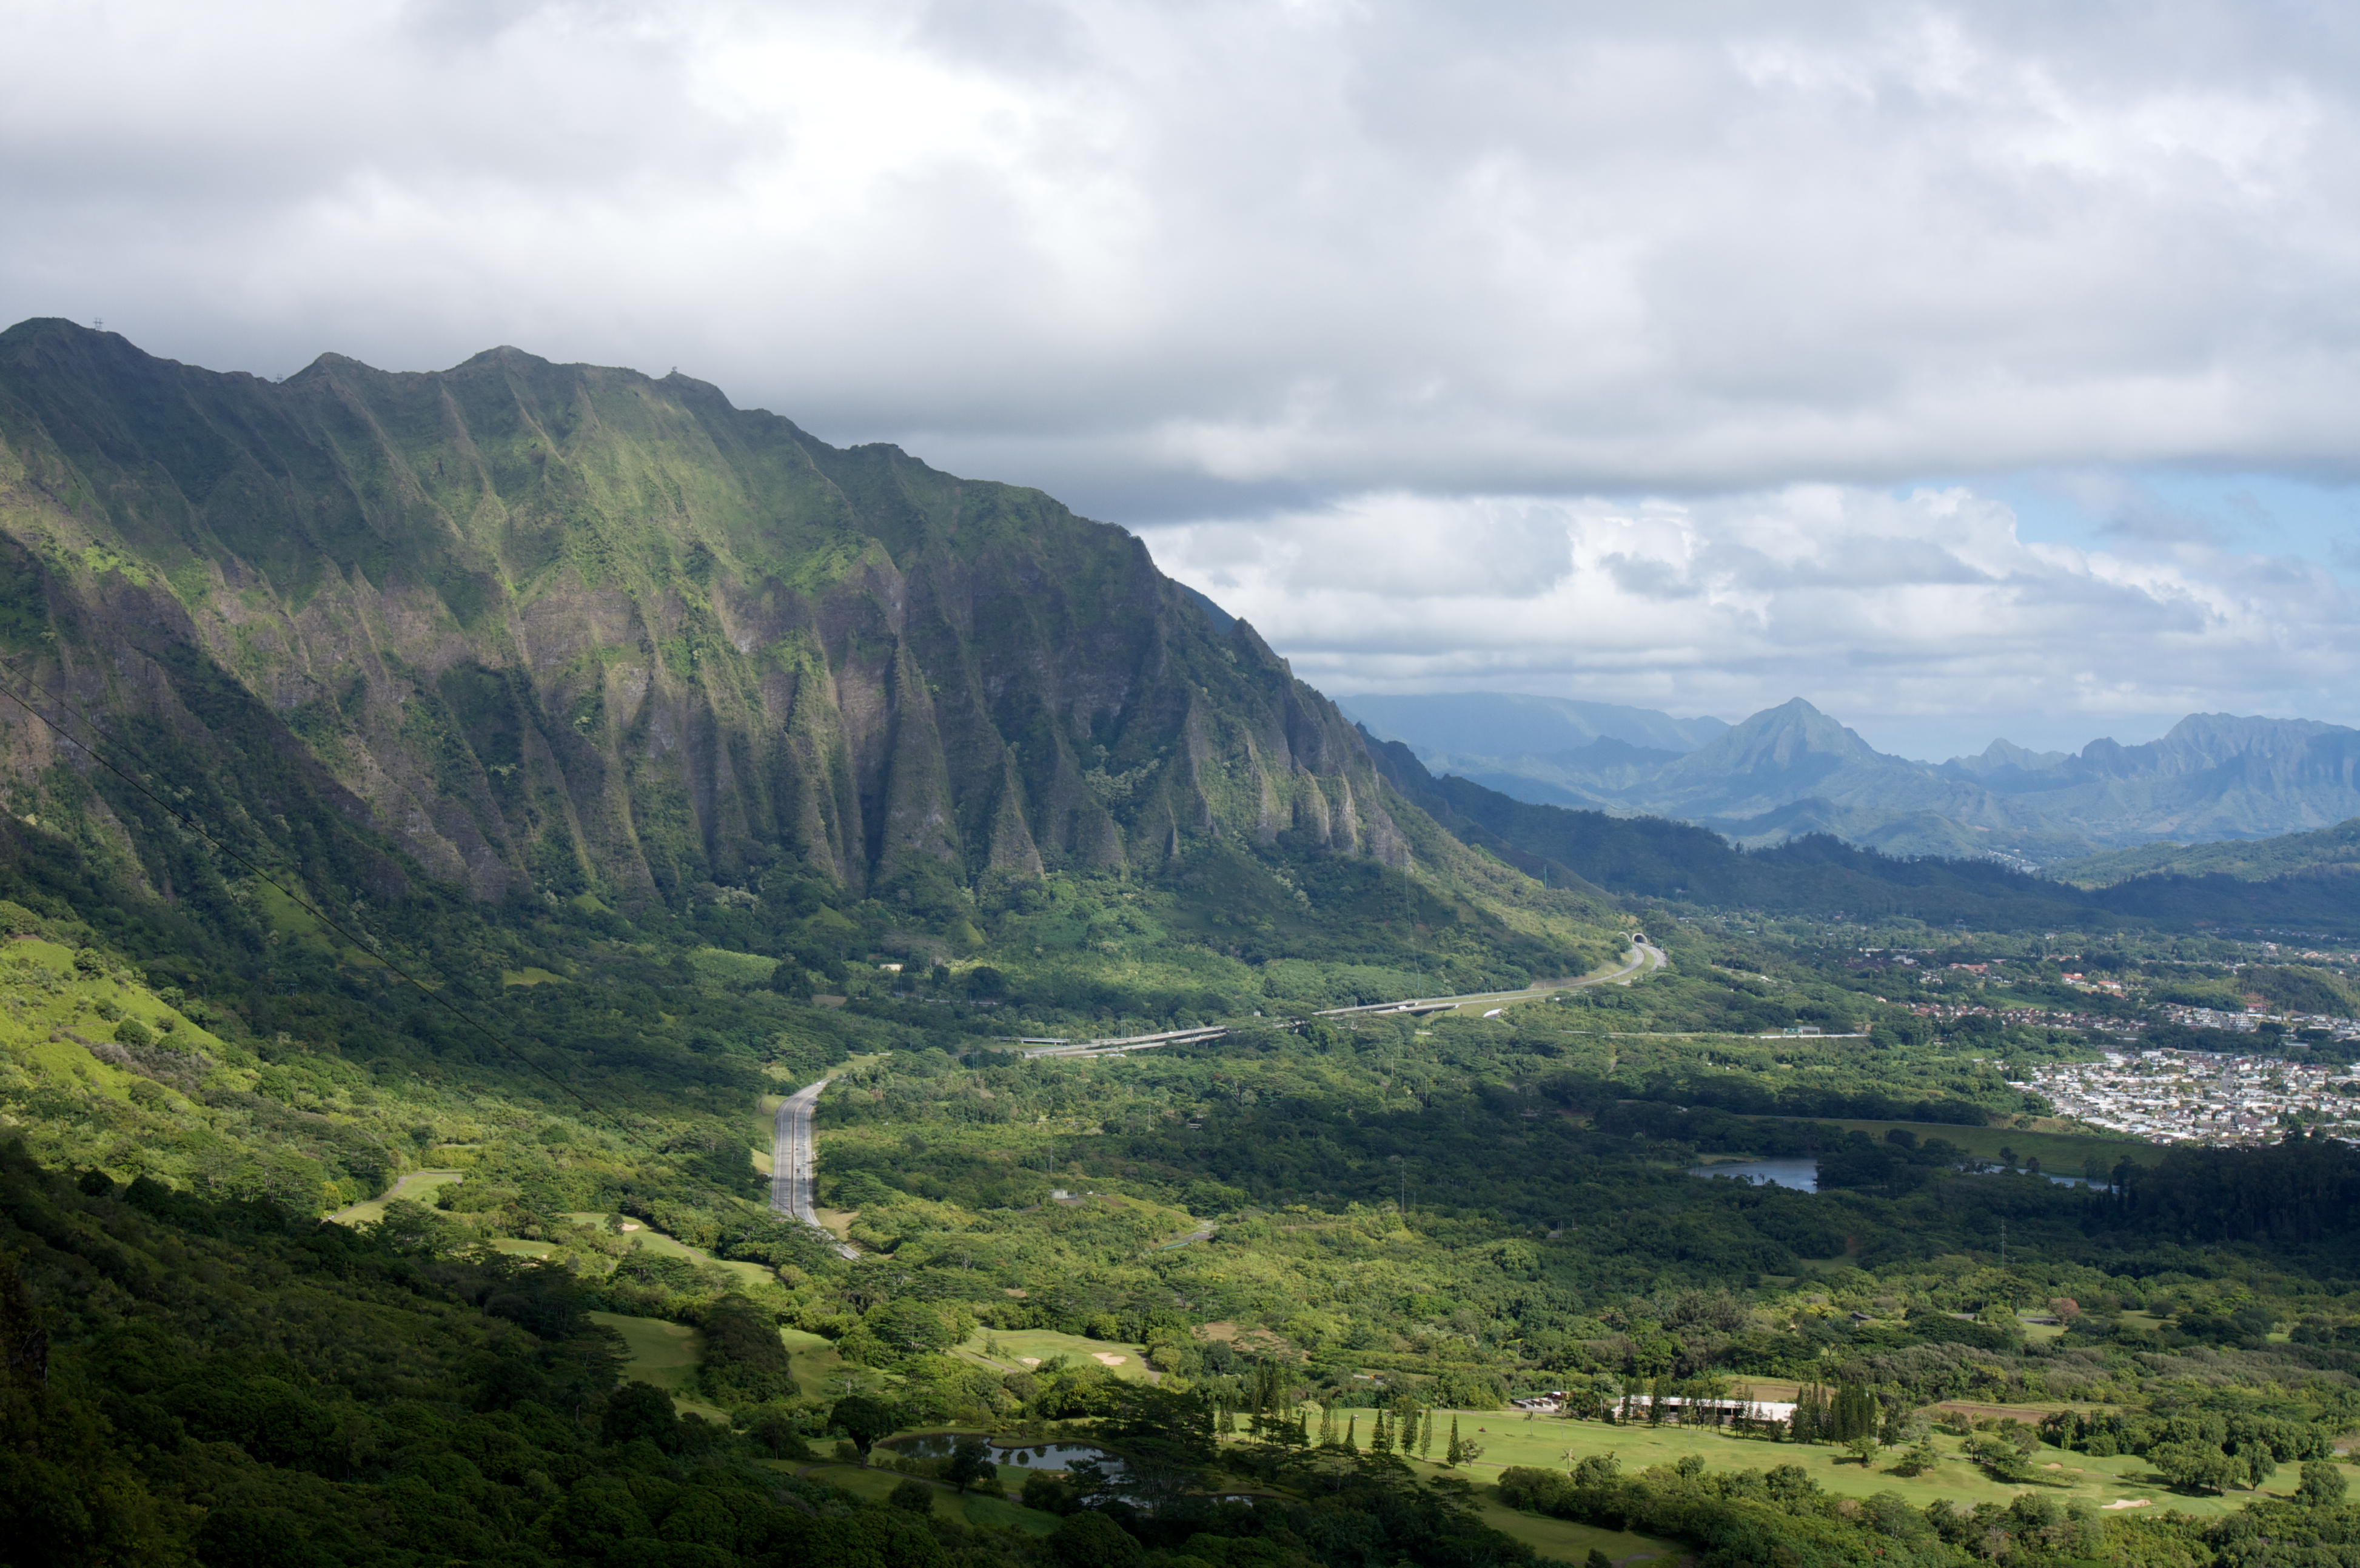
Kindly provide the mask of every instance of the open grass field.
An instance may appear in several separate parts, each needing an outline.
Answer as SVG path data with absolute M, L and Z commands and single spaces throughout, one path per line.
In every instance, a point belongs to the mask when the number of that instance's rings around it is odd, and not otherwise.
M 2081 1499 L 2102 1508 L 2117 1503 L 2207 1516 L 2236 1511 L 2254 1497 L 2241 1488 L 2218 1497 L 2173 1494 L 2137 1456 L 2102 1458 L 2042 1447 L 2032 1460 L 2045 1480 L 2035 1486 L 1999 1484 L 1959 1454 L 1964 1441 L 1938 1433 L 1933 1441 L 1945 1458 L 1932 1471 L 1913 1479 L 1890 1474 L 1891 1453 L 1867 1471 L 1830 1446 L 1790 1445 L 1676 1427 L 1622 1426 L 1491 1411 L 1456 1411 L 1462 1436 L 1485 1444 L 1483 1457 L 1459 1472 L 1479 1482 L 1491 1481 L 1509 1465 L 1562 1471 L 1587 1455 L 1613 1452 L 1627 1473 L 1698 1454 L 1712 1469 L 1766 1469 L 1781 1464 L 1800 1464 L 1820 1487 L 1841 1496 L 1863 1497 L 1890 1490 L 1919 1508 L 1939 1497 L 1967 1505 L 2006 1501 L 2027 1490 L 2043 1490 L 2061 1501 Z M 2284 1467 L 2263 1492 L 2290 1497 L 2300 1477 L 2294 1467 Z M 1373 1429 L 1374 1410 L 1338 1410 L 1338 1420 L 1357 1414 L 1362 1435 Z M 1445 1434 L 1454 1412 L 1442 1411 L 1437 1425 Z
M 1137 1346 L 1099 1341 L 1048 1330 L 1011 1330 L 1008 1331 L 981 1331 L 956 1348 L 957 1354 L 1001 1372 L 1027 1370 L 1061 1355 L 1076 1363 L 1097 1362 L 1119 1377 L 1133 1380 L 1156 1380 L 1156 1375 L 1146 1365 Z
M 386 1203 L 398 1199 L 408 1199 L 432 1205 L 435 1191 L 442 1186 L 464 1179 L 461 1171 L 447 1169 L 412 1171 L 401 1176 L 390 1190 L 377 1198 L 356 1203 L 329 1216 L 334 1222 L 356 1226 L 374 1225 L 383 1220 Z
M 727 1424 L 727 1412 L 679 1392 L 695 1368 L 701 1350 L 701 1336 L 692 1328 L 655 1319 L 594 1311 L 587 1315 L 598 1324 L 615 1330 L 624 1340 L 628 1358 L 624 1375 L 628 1378 L 648 1383 L 671 1394 L 676 1410 Z
M 790 1372 L 805 1394 L 840 1397 L 847 1392 L 875 1381 L 879 1375 L 847 1362 L 838 1356 L 832 1341 L 814 1334 L 791 1328 L 782 1328 L 778 1332 L 790 1355 Z
M 836 1237 L 839 1242 L 847 1241 L 849 1227 L 859 1215 L 857 1210 L 835 1210 L 814 1206 L 813 1214 L 822 1227 Z
M 493 1238 L 489 1244 L 494 1250 L 507 1256 L 536 1259 L 547 1258 L 558 1249 L 552 1243 L 507 1237 Z
M 682 1242 L 665 1234 L 646 1227 L 628 1233 L 630 1239 L 640 1248 L 657 1253 L 686 1258 L 727 1270 L 749 1285 L 772 1281 L 776 1277 L 772 1269 L 760 1263 L 716 1259 L 705 1250 Z
M 934 1483 L 935 1517 L 962 1521 L 975 1528 L 1002 1530 L 1014 1530 L 1033 1536 L 1046 1536 L 1057 1527 L 1057 1517 L 1008 1500 L 969 1494 L 963 1497 L 950 1487 Z M 781 1462 L 780 1467 L 795 1471 L 809 1478 L 875 1500 L 881 1500 L 907 1477 L 900 1474 L 847 1464 L 796 1465 Z

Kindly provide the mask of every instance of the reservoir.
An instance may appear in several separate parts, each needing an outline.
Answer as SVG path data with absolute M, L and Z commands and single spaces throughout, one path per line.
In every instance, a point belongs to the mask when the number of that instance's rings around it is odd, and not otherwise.
M 1723 1162 L 1689 1168 L 1688 1175 L 1710 1178 L 1736 1178 L 1753 1184 L 1770 1184 L 1807 1192 L 1817 1192 L 1817 1160 L 1807 1158 L 1775 1158 Z

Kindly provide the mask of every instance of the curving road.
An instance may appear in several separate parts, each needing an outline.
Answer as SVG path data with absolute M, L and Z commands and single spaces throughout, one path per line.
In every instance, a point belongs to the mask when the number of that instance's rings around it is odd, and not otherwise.
M 1485 1002 L 1506 1003 L 1567 990 L 1626 982 L 1634 975 L 1666 966 L 1669 955 L 1640 936 L 1633 943 L 1630 956 L 1618 969 L 1590 976 L 1535 982 L 1522 989 L 1418 998 L 1322 1010 L 1314 1017 L 1392 1014 L 1420 1016 Z M 1027 1057 L 1092 1057 L 1120 1054 L 1172 1044 L 1207 1042 L 1235 1031 L 1258 1027 L 1240 1022 L 1154 1034 L 1038 1045 L 1022 1052 Z M 822 1083 L 804 1092 L 814 1098 Z
M 823 1231 L 814 1209 L 814 1151 L 813 1122 L 817 1098 L 831 1080 L 824 1078 L 785 1098 L 775 1116 L 770 1207 Z M 847 1258 L 858 1257 L 858 1249 L 841 1242 L 834 1243 L 837 1251 Z
M 1633 942 L 1630 957 L 1617 969 L 1592 976 L 1536 981 L 1521 989 L 1410 999 L 1324 1010 L 1315 1017 L 1338 1017 L 1397 1012 L 1422 1013 L 1448 1010 L 1481 1002 L 1522 1000 L 1557 992 L 1622 982 L 1640 973 L 1663 967 L 1669 963 L 1667 953 L 1641 938 Z
M 775 1116 L 770 1208 L 824 1231 L 814 1210 L 814 1152 L 813 1123 L 817 1099 L 831 1080 L 824 1078 L 784 1098 Z M 1450 1009 L 1479 1002 L 1525 999 L 1553 992 L 1619 982 L 1667 965 L 1667 953 L 1641 938 L 1633 942 L 1630 959 L 1615 970 L 1596 976 L 1537 982 L 1521 990 L 1422 998 L 1329 1010 L 1318 1016 L 1388 1013 L 1419 1014 Z M 1218 1025 L 1160 1034 L 1057 1044 L 1024 1052 L 1028 1056 L 1095 1056 L 1219 1039 L 1236 1026 Z M 859 1258 L 858 1248 L 838 1241 L 835 1248 L 847 1258 Z M 1194 1233 L 1171 1247 L 1204 1238 Z

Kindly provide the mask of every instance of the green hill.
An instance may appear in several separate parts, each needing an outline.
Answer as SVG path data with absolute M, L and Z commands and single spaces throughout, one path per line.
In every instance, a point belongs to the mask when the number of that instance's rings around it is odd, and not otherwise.
M 2087 889 L 2108 887 L 2147 876 L 2224 877 L 2245 882 L 2266 882 L 2288 877 L 2344 877 L 2360 867 L 2360 817 L 2330 828 L 2268 838 L 2227 841 L 2190 846 L 2165 844 L 2087 856 L 2055 866 L 2051 874 L 2059 879 Z

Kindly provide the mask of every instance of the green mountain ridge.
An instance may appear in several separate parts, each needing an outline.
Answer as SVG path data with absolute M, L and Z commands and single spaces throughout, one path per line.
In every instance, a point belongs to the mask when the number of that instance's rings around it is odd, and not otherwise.
M 490 351 L 447 373 L 393 376 L 329 354 L 279 385 L 152 360 L 114 335 L 39 321 L 0 333 L 0 523 L 14 549 L 11 651 L 41 650 L 82 700 L 164 718 L 179 649 L 199 649 L 282 718 L 339 788 L 424 870 L 486 898 L 590 894 L 622 908 L 758 878 L 782 860 L 856 889 L 1049 868 L 1110 869 L 1169 860 L 1182 836 L 1220 830 L 1269 839 L 1283 832 L 1400 866 L 1405 849 L 1350 728 L 1242 626 L 1220 636 L 1128 534 L 1078 518 L 1036 491 L 953 479 L 884 446 L 836 451 L 770 414 L 736 410 L 712 387 Z M 19 725 L 16 776 L 38 775 L 55 757 Z

